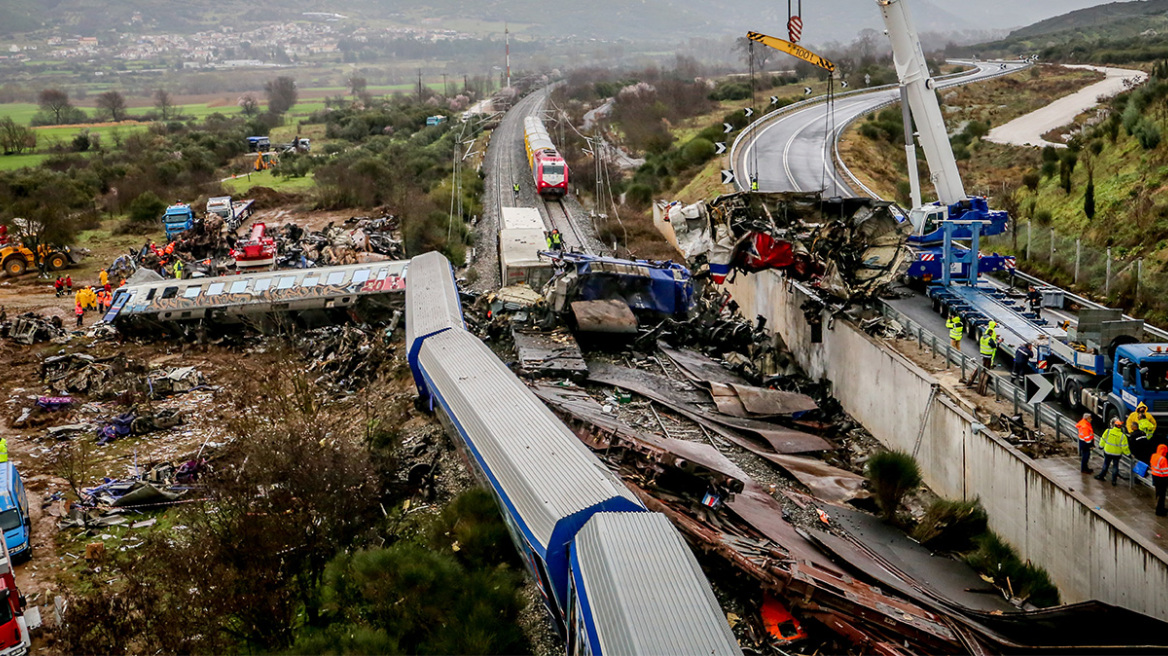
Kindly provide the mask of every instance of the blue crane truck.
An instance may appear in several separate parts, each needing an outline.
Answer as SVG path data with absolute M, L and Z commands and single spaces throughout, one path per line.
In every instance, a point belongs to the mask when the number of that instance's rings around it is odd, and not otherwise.
M 167 241 L 173 241 L 179 234 L 195 228 L 195 215 L 189 204 L 177 203 L 168 207 L 162 218 L 165 230 Z

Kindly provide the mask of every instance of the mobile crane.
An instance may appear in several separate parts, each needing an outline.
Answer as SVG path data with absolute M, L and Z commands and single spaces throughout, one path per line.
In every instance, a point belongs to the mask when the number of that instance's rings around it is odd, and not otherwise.
M 918 238 L 940 244 L 941 282 L 927 288 L 935 306 L 963 317 L 966 326 L 981 327 L 994 320 L 1000 345 L 1008 354 L 1024 342 L 1036 345 L 1035 370 L 1052 378 L 1055 394 L 1073 410 L 1085 409 L 1106 422 L 1123 417 L 1143 403 L 1163 426 L 1168 415 L 1168 344 L 1145 344 L 1143 321 L 1126 319 L 1115 309 L 1081 310 L 1077 324 L 1052 325 L 1029 312 L 997 288 L 979 282 L 978 243 L 980 236 L 1002 232 L 1007 222 L 1006 212 L 990 212 L 983 198 L 965 196 L 921 46 L 904 0 L 877 0 L 892 44 L 903 96 L 920 129 L 920 139 L 940 200 L 929 205 L 917 205 L 912 215 Z M 970 240 L 970 250 L 954 248 L 953 240 Z M 910 155 L 910 175 L 916 165 Z

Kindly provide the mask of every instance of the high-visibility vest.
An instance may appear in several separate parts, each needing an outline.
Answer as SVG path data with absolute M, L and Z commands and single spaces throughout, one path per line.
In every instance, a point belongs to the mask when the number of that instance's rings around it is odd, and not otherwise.
M 1150 413 L 1145 413 L 1145 417 L 1139 418 L 1138 411 L 1134 411 L 1129 416 L 1126 422 L 1126 427 L 1129 432 L 1133 432 L 1137 428 L 1149 436 L 1154 435 L 1157 425 L 1156 420 L 1152 417 Z
M 1101 445 L 1105 453 L 1109 455 L 1123 455 L 1129 453 L 1127 438 L 1121 429 L 1113 426 L 1105 431 L 1101 437 Z
M 1080 440 L 1086 443 L 1092 443 L 1094 439 L 1093 425 L 1089 419 L 1081 419 L 1076 425 Z
M 963 338 L 963 333 L 964 327 L 959 318 L 952 318 L 946 324 L 949 329 L 950 340 L 959 341 Z
M 759 187 L 757 180 L 752 180 L 751 185 L 751 190 L 754 191 L 758 191 Z
M 1151 456 L 1149 472 L 1153 477 L 1168 477 L 1168 458 L 1157 453 L 1156 453 Z
M 8 451 L 7 442 L 5 438 L 0 438 L 0 463 L 7 462 L 8 460 Z
M 988 332 L 982 336 L 979 343 L 980 351 L 981 355 L 986 356 L 992 356 L 996 349 L 996 345 L 994 341 L 993 335 Z

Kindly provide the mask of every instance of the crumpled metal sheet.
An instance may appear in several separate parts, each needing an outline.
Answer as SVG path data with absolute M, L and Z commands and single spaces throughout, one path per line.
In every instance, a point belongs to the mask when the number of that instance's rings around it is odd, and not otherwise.
M 788 416 L 818 409 L 816 402 L 808 396 L 803 394 L 763 388 L 742 384 L 724 384 L 710 381 L 710 391 L 721 412 L 738 417 L 755 417 L 760 418 L 780 416 Z
M 789 455 L 778 454 L 767 458 L 793 476 L 811 491 L 813 496 L 824 501 L 836 503 L 845 503 L 854 499 L 867 498 L 871 494 L 864 488 L 865 478 L 851 472 L 837 468 L 815 459 Z
M 545 384 L 535 384 L 532 390 L 540 399 L 557 411 L 597 429 L 586 436 L 576 433 L 590 448 L 603 452 L 618 447 L 635 450 L 656 460 L 710 480 L 732 492 L 740 492 L 749 476 L 711 445 L 655 435 L 634 429 L 610 414 L 603 412 L 601 405 L 583 390 Z
M 512 333 L 520 372 L 527 375 L 582 377 L 587 374 L 587 367 L 579 346 L 572 334 L 564 329 L 548 332 L 537 332 L 514 329 Z
M 650 373 L 600 362 L 589 362 L 589 379 L 597 383 L 613 385 L 634 392 L 659 403 L 717 432 L 737 441 L 743 439 L 741 432 L 749 433 L 766 442 L 777 453 L 797 453 L 834 449 L 833 445 L 821 437 L 773 423 L 750 418 L 740 418 L 710 412 L 693 401 L 692 394 L 697 392 L 675 392 L 675 383 L 667 378 Z
M 694 351 L 686 349 L 673 349 L 658 340 L 657 347 L 675 363 L 689 379 L 695 382 L 714 382 L 726 384 L 746 384 L 747 381 L 712 359 Z
M 577 329 L 582 332 L 621 334 L 637 334 L 637 319 L 628 304 L 621 300 L 609 300 L 575 301 L 570 304 L 571 310 L 576 322 Z

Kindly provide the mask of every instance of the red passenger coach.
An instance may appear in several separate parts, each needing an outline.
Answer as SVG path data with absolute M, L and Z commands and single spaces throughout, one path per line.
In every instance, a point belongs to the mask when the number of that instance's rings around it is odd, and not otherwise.
M 525 119 L 524 141 L 526 153 L 537 191 L 543 197 L 559 197 L 567 194 L 568 174 L 566 163 L 553 144 L 541 120 L 533 115 Z

